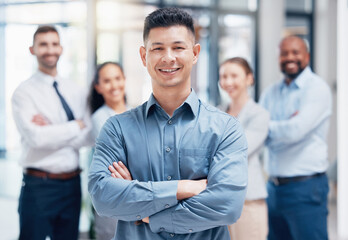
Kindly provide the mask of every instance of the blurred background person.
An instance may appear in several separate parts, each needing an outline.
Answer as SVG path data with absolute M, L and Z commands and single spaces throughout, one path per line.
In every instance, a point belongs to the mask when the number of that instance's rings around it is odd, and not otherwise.
M 225 61 L 220 65 L 219 74 L 219 82 L 221 87 L 228 95 L 231 100 L 226 112 L 235 117 L 240 121 L 244 129 L 248 144 L 248 183 L 246 199 L 240 219 L 234 224 L 229 226 L 231 239 L 236 240 L 265 240 L 268 232 L 267 207 L 265 200 L 267 196 L 265 182 L 259 156 L 267 136 L 269 120 L 269 113 L 259 105 L 249 96 L 248 89 L 254 83 L 253 72 L 250 66 L 246 60 L 236 56 Z
M 309 66 L 310 56 L 307 44 L 302 38 L 295 36 L 287 36 L 279 43 L 279 66 L 284 75 L 283 79 L 267 88 L 259 102 L 270 112 L 271 118 L 268 137 L 266 142 L 269 152 L 268 166 L 269 180 L 267 185 L 268 195 L 267 201 L 269 214 L 269 240 L 288 239 L 304 239 L 309 240 L 328 239 L 327 224 L 328 209 L 327 200 L 329 188 L 326 173 L 328 166 L 328 154 L 327 137 L 332 109 L 332 99 L 330 89 L 326 82 L 313 72 Z
M 40 26 L 34 34 L 33 44 L 30 48 L 30 53 L 36 57 L 38 64 L 37 72 L 18 86 L 12 97 L 12 107 L 14 119 L 21 137 L 23 152 L 21 163 L 23 167 L 23 181 L 19 201 L 20 239 L 44 240 L 48 236 L 52 239 L 78 239 L 79 231 L 79 222 L 81 203 L 81 195 L 79 157 L 79 148 L 90 143 L 90 121 L 86 103 L 86 94 L 74 83 L 61 77 L 57 71 L 57 63 L 63 51 L 57 30 L 52 26 Z
M 92 113 L 93 134 L 95 139 L 98 135 L 100 130 L 108 118 L 116 114 L 122 113 L 127 110 L 125 91 L 125 78 L 123 70 L 119 63 L 111 62 L 105 62 L 97 67 L 96 73 L 90 88 L 89 103 L 90 109 Z M 100 216 L 96 213 L 95 216 L 95 226 L 94 230 L 96 235 L 96 240 L 109 240 L 113 238 L 116 230 L 117 220 L 112 218 Z

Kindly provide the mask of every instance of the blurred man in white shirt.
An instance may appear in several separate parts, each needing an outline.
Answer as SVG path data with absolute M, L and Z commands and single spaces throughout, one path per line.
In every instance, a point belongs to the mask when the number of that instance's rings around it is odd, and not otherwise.
M 41 26 L 36 30 L 30 50 L 31 54 L 37 57 L 38 65 L 38 71 L 16 89 L 12 98 L 12 104 L 14 119 L 21 137 L 23 153 L 20 161 L 23 168 L 23 180 L 19 203 L 20 229 L 20 239 L 44 239 L 48 236 L 52 239 L 77 239 L 81 201 L 81 196 L 79 158 L 79 148 L 90 143 L 90 124 L 89 115 L 86 109 L 86 94 L 75 84 L 60 77 L 57 71 L 57 63 L 63 51 L 57 30 L 51 26 Z

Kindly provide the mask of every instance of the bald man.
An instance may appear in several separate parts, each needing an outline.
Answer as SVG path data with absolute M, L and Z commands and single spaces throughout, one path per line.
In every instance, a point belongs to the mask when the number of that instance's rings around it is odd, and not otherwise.
M 308 240 L 328 239 L 327 228 L 327 208 L 328 180 L 325 173 L 328 167 L 327 146 L 327 135 L 329 127 L 329 120 L 331 113 L 331 93 L 327 83 L 314 73 L 308 65 L 310 60 L 309 50 L 304 40 L 295 36 L 290 36 L 283 39 L 280 44 L 279 64 L 285 78 L 268 88 L 261 97 L 260 103 L 270 112 L 271 118 L 269 133 L 266 144 L 269 150 L 268 161 L 268 172 L 270 177 L 267 186 L 269 196 L 267 201 L 269 214 L 269 240 L 299 240 L 303 239 Z

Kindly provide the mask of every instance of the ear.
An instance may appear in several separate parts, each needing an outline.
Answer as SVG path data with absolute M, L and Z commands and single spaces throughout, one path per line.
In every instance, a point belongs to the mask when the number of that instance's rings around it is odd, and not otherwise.
M 306 55 L 306 62 L 307 64 L 305 65 L 308 65 L 310 61 L 310 55 L 309 51 Z
M 143 64 L 146 68 L 146 50 L 144 46 L 141 46 L 139 51 L 140 53 L 141 59 L 143 63 Z
M 253 85 L 254 81 L 254 79 L 253 74 L 249 73 L 248 75 L 247 73 L 246 82 L 247 80 L 247 85 L 248 87 Z
M 193 48 L 193 55 L 194 53 L 193 60 L 193 64 L 196 64 L 198 60 L 199 54 L 201 49 L 200 44 L 198 44 L 198 43 L 194 45 Z
M 32 45 L 30 48 L 29 46 L 30 53 L 33 55 L 35 55 L 34 48 Z

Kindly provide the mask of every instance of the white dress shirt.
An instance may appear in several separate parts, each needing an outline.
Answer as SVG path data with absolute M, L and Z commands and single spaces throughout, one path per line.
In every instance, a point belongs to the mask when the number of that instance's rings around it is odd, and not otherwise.
M 70 81 L 64 79 L 59 76 L 53 77 L 38 71 L 27 80 L 20 84 L 12 96 L 12 106 L 14 119 L 21 137 L 22 145 L 22 150 L 21 165 L 25 168 L 31 167 L 54 173 L 59 173 L 73 171 L 79 167 L 79 148 L 85 145 L 91 145 L 91 125 L 89 113 L 86 104 L 86 92 L 82 90 L 79 86 Z M 53 81 L 57 81 L 59 91 L 66 101 L 74 114 L 76 120 L 83 120 L 86 126 L 82 131 L 76 121 L 68 121 L 66 113 L 58 96 L 53 86 Z M 31 121 L 35 114 L 40 114 L 45 117 L 49 124 L 44 126 L 38 126 Z

